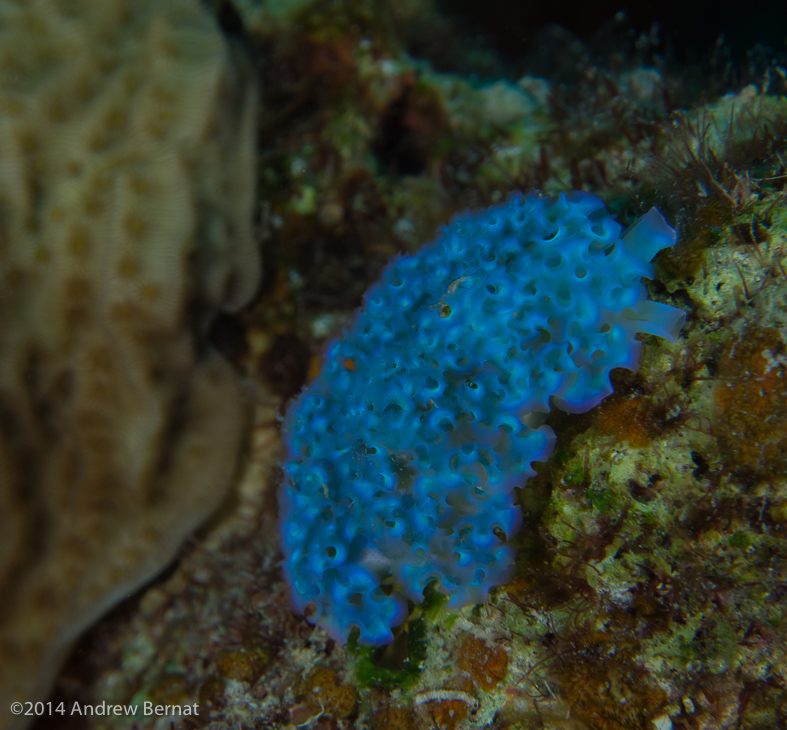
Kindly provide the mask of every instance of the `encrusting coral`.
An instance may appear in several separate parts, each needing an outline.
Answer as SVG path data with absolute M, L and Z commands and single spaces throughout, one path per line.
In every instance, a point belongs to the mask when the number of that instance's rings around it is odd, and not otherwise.
M 254 193 L 254 139 L 256 91 L 245 68 L 207 10 L 195 0 L 1 2 L 0 7 L 0 440 L 0 693 L 3 728 L 10 701 L 42 700 L 74 638 L 106 609 L 170 562 L 183 539 L 219 505 L 236 467 L 245 419 L 236 373 L 207 344 L 207 332 L 218 307 L 240 307 L 252 297 L 258 280 L 258 259 L 251 228 Z

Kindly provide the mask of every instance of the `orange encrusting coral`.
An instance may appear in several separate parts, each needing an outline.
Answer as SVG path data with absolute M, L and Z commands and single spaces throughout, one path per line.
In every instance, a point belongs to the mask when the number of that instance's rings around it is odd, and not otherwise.
M 601 658 L 577 656 L 566 662 L 560 673 L 560 684 L 564 696 L 572 698 L 572 710 L 577 718 L 586 722 L 595 730 L 650 730 L 654 725 L 653 721 L 660 713 L 668 702 L 665 690 L 647 683 L 647 674 L 641 667 L 633 666 L 627 670 Z
M 628 443 L 635 448 L 643 448 L 649 445 L 657 430 L 655 425 L 651 406 L 643 396 L 627 397 L 622 398 L 613 396 L 600 407 L 596 422 L 600 430 Z
M 764 479 L 787 474 L 787 464 L 784 455 L 787 450 L 787 370 L 784 357 L 785 344 L 779 331 L 774 328 L 758 331 L 749 331 L 738 341 L 731 344 L 719 360 L 719 375 L 721 382 L 715 394 L 715 411 L 714 428 L 721 450 L 734 470 Z
M 468 714 L 468 706 L 463 702 L 456 700 L 444 700 L 436 704 L 432 712 L 432 719 L 434 726 L 440 730 L 456 730 L 462 722 L 466 721 Z
M 458 663 L 461 670 L 467 672 L 483 690 L 490 690 L 500 683 L 506 676 L 508 667 L 508 653 L 501 647 L 490 647 L 486 642 L 469 635 L 461 644 Z
M 338 677 L 333 669 L 326 667 L 317 667 L 308 675 L 301 688 L 304 703 L 325 714 L 340 719 L 350 716 L 355 710 L 358 702 L 358 692 L 352 685 L 338 683 Z

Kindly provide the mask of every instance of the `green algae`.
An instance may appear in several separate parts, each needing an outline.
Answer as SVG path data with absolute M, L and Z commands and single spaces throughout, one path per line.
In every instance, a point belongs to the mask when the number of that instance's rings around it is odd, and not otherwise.
M 359 645 L 357 641 L 358 631 L 351 633 L 347 648 L 355 663 L 355 674 L 359 687 L 375 687 L 383 689 L 401 688 L 406 690 L 412 687 L 418 680 L 428 648 L 428 632 L 430 627 L 442 617 L 446 628 L 450 629 L 456 617 L 455 615 L 445 615 L 443 608 L 449 599 L 432 584 L 429 584 L 424 591 L 424 601 L 409 617 L 405 626 L 397 630 L 393 650 L 402 649 L 397 654 L 389 647 L 376 648 Z

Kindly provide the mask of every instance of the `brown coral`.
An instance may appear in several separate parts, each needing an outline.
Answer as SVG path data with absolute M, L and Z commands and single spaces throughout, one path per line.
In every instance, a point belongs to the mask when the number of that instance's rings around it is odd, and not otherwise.
M 656 430 L 651 406 L 642 395 L 633 397 L 614 397 L 607 400 L 598 412 L 597 421 L 598 426 L 602 431 L 622 440 L 629 442 L 634 448 L 643 448 L 650 445 Z
M 0 421 L 0 703 L 42 698 L 73 639 L 106 609 L 169 562 L 182 541 L 220 502 L 236 466 L 244 417 L 237 378 L 229 365 L 206 347 L 206 331 L 218 307 L 245 304 L 256 287 L 258 263 L 250 228 L 253 198 L 255 92 L 211 16 L 197 0 L 77 0 L 73 2 L 0 0 Z
M 264 657 L 260 657 L 238 650 L 223 651 L 218 657 L 216 661 L 216 666 L 218 671 L 221 676 L 227 679 L 243 682 L 249 684 L 253 684 L 261 675 L 264 664 Z
M 413 712 L 411 708 L 402 707 L 389 704 L 384 704 L 384 706 L 373 714 L 371 718 L 371 725 L 374 730 L 414 730 L 416 726 Z
M 353 686 L 345 684 L 339 684 L 335 671 L 326 667 L 316 667 L 305 680 L 302 688 L 305 704 L 315 710 L 319 710 L 336 718 L 346 718 L 354 712 L 358 701 L 358 692 Z
M 461 670 L 467 672 L 483 690 L 488 690 L 493 688 L 505 678 L 508 667 L 508 656 L 505 650 L 499 646 L 490 646 L 485 642 L 472 636 L 467 636 L 460 646 L 458 663 Z
M 787 462 L 784 457 L 787 447 L 787 380 L 784 356 L 785 344 L 779 331 L 775 329 L 749 331 L 741 340 L 730 345 L 719 360 L 718 376 L 722 379 L 715 396 L 716 409 L 714 427 L 721 448 L 733 469 L 745 475 L 767 478 L 787 474 Z
M 633 642 L 623 637 L 593 631 L 580 632 L 575 635 L 561 638 L 560 642 L 567 653 L 557 656 L 554 666 L 564 697 L 570 701 L 572 712 L 595 730 L 651 730 L 654 721 L 663 711 L 668 699 L 666 692 L 654 684 L 647 671 L 635 661 Z

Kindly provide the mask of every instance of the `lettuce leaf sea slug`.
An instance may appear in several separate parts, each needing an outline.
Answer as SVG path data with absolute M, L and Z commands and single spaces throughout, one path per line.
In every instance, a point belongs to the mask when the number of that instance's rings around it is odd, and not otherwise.
M 405 620 L 407 600 L 422 602 L 424 587 L 434 580 L 454 608 L 483 601 L 490 588 L 511 578 L 514 556 L 510 538 L 519 530 L 521 518 L 513 492 L 533 475 L 532 462 L 548 459 L 556 439 L 550 427 L 539 424 L 552 405 L 574 414 L 591 409 L 612 392 L 609 375 L 613 367 L 637 368 L 642 346 L 634 336 L 641 331 L 674 340 L 686 316 L 680 310 L 650 300 L 640 277 L 653 277 L 652 259 L 658 251 L 675 243 L 676 234 L 655 207 L 625 232 L 598 197 L 579 191 L 552 197 L 518 195 L 488 210 L 460 215 L 417 254 L 395 258 L 365 295 L 363 307 L 341 337 L 328 346 L 320 373 L 289 406 L 284 425 L 286 454 L 280 498 L 284 568 L 295 608 L 344 643 L 355 626 L 362 644 L 381 645 L 392 641 L 391 628 Z

